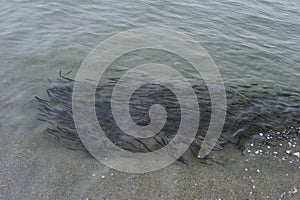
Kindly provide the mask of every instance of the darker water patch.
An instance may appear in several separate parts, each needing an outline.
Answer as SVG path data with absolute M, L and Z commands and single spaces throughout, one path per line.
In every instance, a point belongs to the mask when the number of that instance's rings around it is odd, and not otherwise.
M 225 122 L 222 133 L 217 143 L 214 147 L 214 150 L 221 150 L 226 143 L 234 143 L 237 147 L 242 148 L 251 141 L 255 140 L 262 133 L 268 137 L 279 138 L 284 138 L 291 127 L 300 127 L 300 95 L 299 91 L 275 90 L 270 86 L 257 83 L 250 83 L 246 85 L 226 85 L 227 105 L 227 113 Z M 132 97 L 129 106 L 132 119 L 139 125 L 143 126 L 149 124 L 149 118 L 148 114 L 150 106 L 158 103 L 164 106 L 168 115 L 166 123 L 163 129 L 157 134 L 151 138 L 137 139 L 128 135 L 118 128 L 114 121 L 111 110 L 110 101 L 113 88 L 118 79 L 112 78 L 103 86 L 98 86 L 96 92 L 96 112 L 99 123 L 110 140 L 116 145 L 127 151 L 136 152 L 148 152 L 157 150 L 168 144 L 176 134 L 180 123 L 180 106 L 174 94 L 167 88 L 157 85 L 145 85 L 137 90 Z M 73 118 L 72 109 L 72 91 L 74 80 L 60 73 L 60 76 L 55 80 L 49 80 L 46 89 L 47 97 L 44 99 L 36 97 L 39 107 L 38 119 L 49 123 L 51 125 L 45 130 L 59 139 L 71 141 L 82 145 L 79 137 L 77 134 Z M 193 88 L 197 96 L 200 109 L 200 117 L 199 128 L 195 140 L 190 149 L 193 154 L 197 155 L 207 130 L 210 121 L 211 113 L 211 104 L 207 87 L 203 84 L 194 84 Z M 299 137 L 299 131 L 291 131 L 287 134 Z

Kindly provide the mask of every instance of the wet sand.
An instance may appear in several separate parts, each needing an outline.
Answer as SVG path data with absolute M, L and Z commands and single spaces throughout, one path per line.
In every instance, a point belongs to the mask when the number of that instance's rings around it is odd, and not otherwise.
M 21 140 L 10 138 L 11 142 L 1 146 L 0 155 L 1 159 L 0 190 L 0 199 L 83 199 L 87 200 L 100 199 L 269 199 L 300 199 L 300 158 L 298 157 L 299 147 L 297 138 L 273 143 L 272 146 L 256 144 L 250 145 L 244 150 L 244 155 L 234 146 L 227 145 L 223 151 L 211 153 L 211 158 L 223 164 L 218 164 L 209 159 L 205 163 L 187 153 L 184 157 L 188 160 L 189 166 L 177 162 L 161 170 L 144 174 L 128 174 L 111 169 L 100 163 L 90 156 L 87 152 L 80 150 L 75 151 L 65 148 L 63 142 L 58 142 L 48 135 L 41 133 L 32 138 L 26 137 Z M 290 147 L 291 151 L 286 152 Z

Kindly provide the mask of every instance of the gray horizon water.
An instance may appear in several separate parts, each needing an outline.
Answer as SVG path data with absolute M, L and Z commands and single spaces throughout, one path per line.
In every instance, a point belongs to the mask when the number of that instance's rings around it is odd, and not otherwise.
M 28 200 L 32 195 L 25 191 L 34 190 L 34 194 L 46 193 L 49 197 L 53 197 L 39 184 L 53 185 L 57 182 L 63 184 L 64 180 L 53 178 L 49 183 L 38 180 L 50 171 L 62 175 L 71 176 L 70 180 L 75 182 L 82 178 L 66 171 L 70 168 L 80 174 L 78 166 L 72 163 L 72 159 L 68 159 L 70 154 L 42 133 L 47 125 L 36 121 L 37 107 L 34 96 L 45 96 L 43 84 L 47 84 L 47 77 L 55 78 L 59 70 L 67 71 L 72 70 L 74 75 L 85 57 L 96 45 L 114 34 L 133 28 L 144 27 L 158 27 L 169 28 L 180 31 L 190 36 L 206 49 L 221 71 L 225 84 L 232 85 L 255 83 L 270 86 L 270 90 L 299 91 L 300 67 L 300 4 L 299 0 L 283 1 L 268 0 L 240 1 L 233 0 L 227 1 L 198 1 L 194 0 L 184 1 L 142 1 L 138 2 L 131 0 L 121 1 L 113 0 L 104 2 L 96 1 L 68 1 L 64 0 L 56 1 L 22 1 L 0 1 L 0 77 L 1 85 L 0 108 L 0 144 L 1 168 L 0 177 L 6 177 L 1 182 L 0 199 L 7 197 L 14 198 L 23 197 Z M 74 190 L 69 188 L 69 192 L 79 192 L 79 197 L 86 188 L 77 185 Z M 79 156 L 83 160 L 89 157 L 85 154 L 77 154 L 73 152 L 71 157 Z M 299 162 L 287 169 L 292 171 L 299 168 Z M 56 189 L 52 193 L 64 194 L 64 189 Z M 89 160 L 83 165 L 96 164 Z M 103 173 L 107 173 L 108 169 L 104 167 Z M 65 160 L 64 165 L 56 164 Z M 300 102 L 292 102 L 298 106 Z M 5 187 L 7 181 L 10 188 Z M 85 172 L 92 170 L 88 168 Z M 20 195 L 26 192 L 25 196 Z

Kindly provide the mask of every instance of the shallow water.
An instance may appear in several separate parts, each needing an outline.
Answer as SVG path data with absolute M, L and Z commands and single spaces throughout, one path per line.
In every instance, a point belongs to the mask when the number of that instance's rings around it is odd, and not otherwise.
M 177 194 L 184 191 L 188 184 L 182 180 L 192 176 L 181 166 L 174 166 L 145 177 L 113 172 L 95 161 L 83 152 L 73 152 L 67 150 L 43 132 L 48 125 L 36 121 L 37 106 L 33 95 L 45 96 L 43 84 L 47 84 L 46 79 L 56 77 L 59 70 L 73 70 L 72 77 L 88 53 L 99 43 L 115 33 L 137 27 L 164 27 L 181 31 L 190 36 L 202 45 L 215 61 L 221 72 L 226 85 L 233 86 L 251 96 L 251 90 L 240 86 L 255 83 L 257 91 L 263 84 L 270 94 L 283 91 L 294 95 L 293 101 L 288 95 L 283 95 L 280 100 L 289 109 L 299 110 L 299 101 L 300 51 L 300 2 L 296 0 L 284 1 L 263 0 L 245 1 L 198 1 L 194 0 L 184 1 L 111 1 L 65 1 L 25 1 L 0 1 L 0 79 L 1 83 L 0 110 L 0 126 L 1 184 L 0 199 L 60 198 L 80 198 L 86 195 L 108 197 L 116 198 L 118 194 L 123 194 L 130 190 L 142 193 L 144 187 L 173 198 L 183 197 Z M 299 188 L 299 179 L 281 179 L 286 184 L 286 188 L 276 191 L 272 184 L 264 186 L 265 194 L 254 192 L 252 197 L 271 197 L 278 198 L 285 192 L 293 198 L 293 187 Z M 101 195 L 91 189 L 94 182 L 88 177 L 97 172 L 104 174 L 115 173 L 117 178 L 106 185 L 113 185 L 119 193 L 112 194 L 107 186 L 102 186 Z M 281 161 L 284 169 L 299 177 L 299 159 L 292 163 Z M 122 184 L 128 183 L 132 178 L 140 179 L 135 188 L 122 187 Z M 228 189 L 237 197 L 248 197 L 250 191 L 237 192 L 232 187 Z M 282 166 L 265 172 L 264 176 L 275 182 L 278 180 L 271 175 Z M 223 191 L 222 183 L 226 180 L 224 173 L 222 181 L 212 181 L 212 184 Z M 155 178 L 161 178 L 157 185 L 142 183 L 149 178 L 153 182 Z M 173 170 L 182 172 L 168 178 L 164 173 L 172 173 Z M 198 165 L 192 164 L 189 169 L 193 173 L 197 172 Z M 182 179 L 180 186 L 173 185 L 175 179 Z M 197 186 L 193 185 L 192 194 L 200 196 L 197 192 Z M 231 174 L 231 170 L 228 175 L 230 180 L 240 180 Z M 298 143 L 292 153 L 299 152 Z M 214 176 L 216 172 L 202 170 Z M 295 127 L 299 126 L 299 119 L 296 119 Z M 283 153 L 291 147 L 281 148 Z M 101 185 L 101 175 L 96 185 Z M 165 179 L 169 184 L 164 186 Z M 274 156 L 266 156 L 272 160 Z M 62 180 L 68 175 L 67 181 Z M 194 181 L 201 179 L 194 177 Z M 126 181 L 118 182 L 122 178 Z M 144 193 L 146 198 L 149 193 Z M 234 184 L 239 185 L 242 181 Z

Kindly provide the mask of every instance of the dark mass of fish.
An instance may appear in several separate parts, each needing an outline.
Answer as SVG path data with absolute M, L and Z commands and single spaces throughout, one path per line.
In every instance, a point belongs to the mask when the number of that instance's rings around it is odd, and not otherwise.
M 263 133 L 266 135 L 279 135 L 276 133 L 295 127 L 300 126 L 300 91 L 295 91 L 281 90 L 275 91 L 270 87 L 256 82 L 248 85 L 226 85 L 227 105 L 227 111 L 226 118 L 223 130 L 218 142 L 214 147 L 214 150 L 221 150 L 226 143 L 233 143 L 242 148 L 245 142 L 257 138 L 259 133 Z M 175 135 L 180 123 L 180 106 L 173 92 L 164 86 L 152 84 L 145 85 L 137 90 L 132 97 L 129 105 L 131 117 L 135 123 L 141 126 L 149 124 L 150 120 L 148 112 L 151 105 L 156 104 L 160 104 L 165 107 L 167 114 L 167 120 L 162 130 L 153 137 L 138 139 L 126 134 L 119 128 L 115 122 L 112 114 L 110 101 L 113 88 L 118 79 L 112 77 L 106 85 L 97 87 L 95 104 L 97 117 L 100 125 L 106 135 L 112 142 L 125 150 L 133 152 L 149 152 L 154 151 L 168 144 Z M 78 146 L 82 145 L 81 141 L 76 131 L 72 111 L 72 91 L 74 80 L 67 77 L 67 74 L 60 73 L 59 77 L 55 80 L 50 80 L 46 87 L 47 98 L 36 97 L 39 104 L 39 110 L 38 119 L 49 123 L 50 127 L 45 130 L 59 139 L 63 139 L 74 142 Z M 196 156 L 199 150 L 201 142 L 205 136 L 210 121 L 211 113 L 211 103 L 207 87 L 202 83 L 193 85 L 193 89 L 197 95 L 200 111 L 200 117 L 199 128 L 193 144 L 190 147 L 191 152 Z M 298 131 L 289 134 L 299 135 Z

